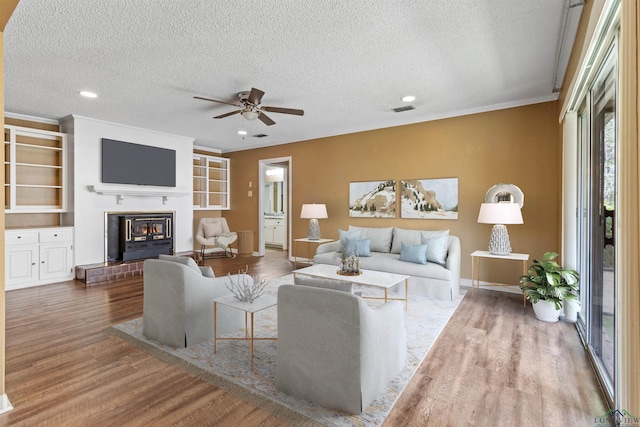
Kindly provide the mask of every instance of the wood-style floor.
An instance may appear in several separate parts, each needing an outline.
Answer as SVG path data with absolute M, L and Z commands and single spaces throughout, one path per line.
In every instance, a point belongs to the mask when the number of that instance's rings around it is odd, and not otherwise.
M 0 416 L 0 425 L 25 426 L 273 426 L 286 424 L 271 414 L 157 359 L 105 332 L 107 327 L 142 315 L 142 280 L 123 280 L 86 287 L 82 282 L 73 281 L 6 292 L 6 392 L 15 409 Z M 392 411 L 384 426 L 592 426 L 594 417 L 605 412 L 605 405 L 574 326 L 568 323 L 545 324 L 534 319 L 530 306 L 525 309 L 518 295 L 482 290 L 473 299 L 467 295 Z M 208 261 L 218 276 L 236 271 L 248 264 L 251 274 L 272 278 L 289 273 L 294 268 L 281 251 L 271 251 L 264 257 L 245 257 Z

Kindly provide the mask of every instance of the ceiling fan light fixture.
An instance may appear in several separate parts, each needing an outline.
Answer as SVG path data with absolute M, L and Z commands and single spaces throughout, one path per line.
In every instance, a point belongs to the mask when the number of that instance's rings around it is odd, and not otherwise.
M 249 120 L 254 120 L 258 118 L 259 114 L 259 112 L 252 109 L 246 109 L 242 111 L 241 115 L 242 115 L 244 119 Z

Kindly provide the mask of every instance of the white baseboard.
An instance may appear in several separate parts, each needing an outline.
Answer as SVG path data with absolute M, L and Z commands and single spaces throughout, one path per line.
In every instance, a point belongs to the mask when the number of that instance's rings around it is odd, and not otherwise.
M 3 393 L 0 397 L 0 414 L 3 413 L 7 412 L 13 409 L 13 407 L 10 402 L 7 395 Z

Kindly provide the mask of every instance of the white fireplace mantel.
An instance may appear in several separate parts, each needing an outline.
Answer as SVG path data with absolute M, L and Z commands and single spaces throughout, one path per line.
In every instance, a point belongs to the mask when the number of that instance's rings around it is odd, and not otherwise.
M 146 186 L 136 185 L 117 185 L 95 184 L 87 187 L 91 191 L 101 195 L 116 196 L 117 204 L 121 204 L 123 199 L 126 197 L 161 197 L 163 201 L 163 204 L 166 204 L 169 197 L 181 197 L 191 194 L 191 192 L 181 189 L 169 187 Z

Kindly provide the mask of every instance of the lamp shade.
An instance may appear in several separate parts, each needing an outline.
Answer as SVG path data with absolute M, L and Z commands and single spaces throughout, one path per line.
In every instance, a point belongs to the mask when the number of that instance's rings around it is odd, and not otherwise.
M 327 212 L 325 204 L 303 204 L 300 217 L 304 219 L 323 219 L 328 218 Z
M 480 209 L 477 222 L 487 224 L 524 224 L 520 206 L 518 203 L 482 203 Z

